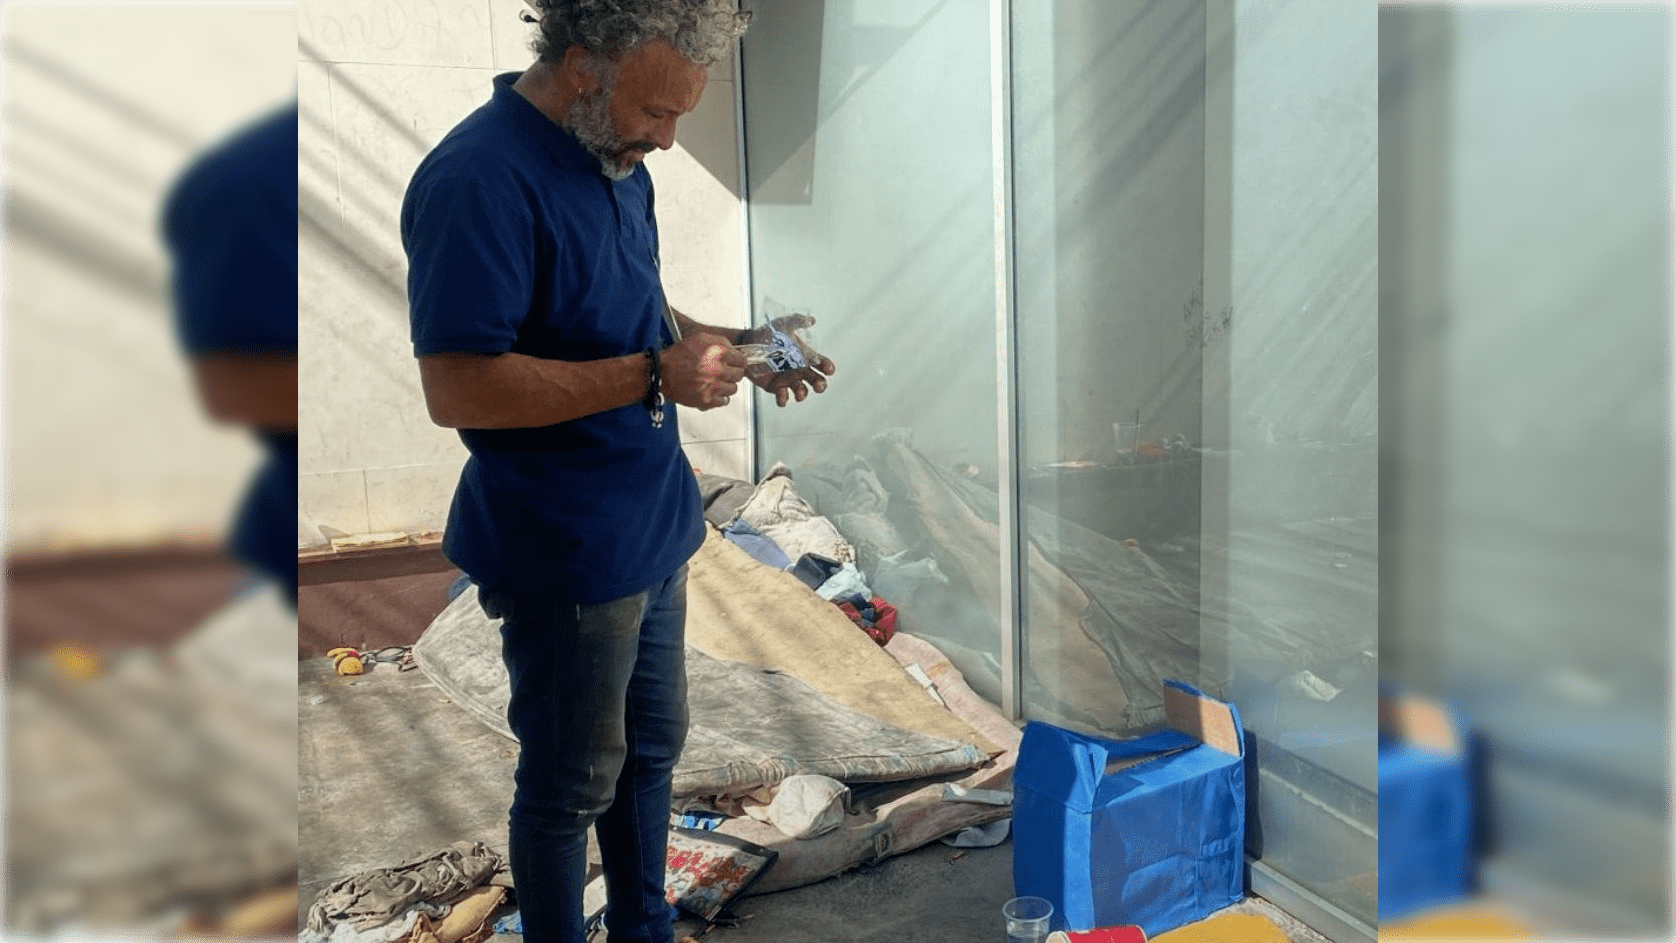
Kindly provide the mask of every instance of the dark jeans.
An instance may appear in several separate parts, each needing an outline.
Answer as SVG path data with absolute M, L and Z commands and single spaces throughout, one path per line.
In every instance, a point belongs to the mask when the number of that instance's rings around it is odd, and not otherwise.
M 584 943 L 582 895 L 586 873 L 586 829 L 595 826 L 607 883 L 606 926 L 612 943 L 670 943 L 671 911 L 665 900 L 665 867 L 672 774 L 685 741 L 687 722 L 684 640 L 686 570 L 684 566 L 667 579 L 641 594 L 597 605 L 562 604 L 482 591 L 481 603 L 488 616 L 502 618 L 503 656 L 512 682 L 508 720 L 521 745 L 510 823 L 509 857 L 526 939 L 532 943 Z

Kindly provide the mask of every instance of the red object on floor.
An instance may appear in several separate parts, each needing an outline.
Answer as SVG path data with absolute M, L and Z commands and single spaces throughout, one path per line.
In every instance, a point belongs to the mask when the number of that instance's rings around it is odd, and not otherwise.
M 853 622 L 864 631 L 881 647 L 885 646 L 894 635 L 897 616 L 896 608 L 875 595 L 870 601 L 859 606 L 850 602 L 837 602 L 837 607 Z
M 875 625 L 885 632 L 887 641 L 894 633 L 896 627 L 897 611 L 894 606 L 876 596 L 871 599 L 877 613 Z
M 1147 943 L 1147 938 L 1140 926 L 1126 925 L 1117 927 L 1101 928 L 1083 932 L 1066 933 L 1071 943 Z

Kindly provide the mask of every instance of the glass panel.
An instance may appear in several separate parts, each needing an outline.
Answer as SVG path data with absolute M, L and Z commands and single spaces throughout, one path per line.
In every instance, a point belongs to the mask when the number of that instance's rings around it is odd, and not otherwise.
M 1258 756 L 1253 852 L 1293 879 L 1371 925 L 1376 910 L 1377 470 L 1377 100 L 1374 8 L 1333 1 L 1168 3 L 1071 1 L 1014 6 L 1014 170 L 1025 541 L 1025 705 L 1030 716 L 1125 736 L 1162 724 L 1161 680 L 1197 683 L 1238 705 Z
M 753 291 L 758 324 L 772 302 L 814 314 L 813 347 L 835 359 L 839 369 L 827 393 L 781 411 L 760 397 L 757 445 L 761 469 L 782 461 L 794 472 L 795 486 L 857 546 L 859 566 L 875 592 L 899 608 L 899 628 L 922 635 L 943 649 L 981 695 L 1001 703 L 998 602 L 996 322 L 988 3 L 917 0 L 759 0 L 742 50 Z
M 1068 727 L 1125 735 L 1162 722 L 1162 678 L 1201 684 L 1199 596 L 1202 345 L 1202 284 L 1205 211 L 1205 8 L 1202 1 L 1161 4 L 1078 0 L 1013 6 L 1013 101 L 1022 527 L 1026 541 L 1024 699 L 1028 716 Z
M 1374 7 L 1333 0 L 1064 1 L 1013 5 L 1013 202 L 1019 370 L 1019 446 L 1026 714 L 1072 727 L 1130 735 L 1161 722 L 1159 683 L 1167 676 L 1201 684 L 1239 704 L 1259 755 L 1257 852 L 1294 879 L 1371 923 L 1374 911 L 1374 735 L 1377 581 L 1376 107 Z M 784 411 L 764 409 L 757 435 L 762 463 L 787 462 L 800 489 L 858 545 L 859 561 L 881 596 L 902 603 L 902 625 L 941 645 L 985 697 L 1001 703 L 997 441 L 991 111 L 986 4 L 762 1 L 742 53 L 754 292 L 759 322 L 772 301 L 820 318 L 813 344 L 841 365 L 828 394 Z
M 1538 903 L 1590 935 L 1669 934 L 1669 535 L 1670 11 L 1393 8 L 1380 11 L 1391 92 L 1382 102 L 1391 139 L 1406 142 L 1381 169 L 1391 265 L 1386 267 L 1391 377 L 1403 379 L 1390 412 L 1396 513 L 1387 521 L 1397 553 L 1386 587 L 1394 605 L 1382 639 L 1391 675 L 1455 703 L 1487 740 L 1491 856 L 1486 868 L 1496 887 L 1540 887 Z
M 1256 847 L 1262 861 L 1371 925 L 1375 920 L 1377 895 L 1376 745 L 1378 614 L 1378 152 L 1377 17 L 1374 5 L 1333 0 L 1218 0 L 1209 6 L 1208 51 L 1206 310 L 1205 383 L 1202 582 L 1206 649 L 1223 646 L 1230 693 L 1255 737 Z

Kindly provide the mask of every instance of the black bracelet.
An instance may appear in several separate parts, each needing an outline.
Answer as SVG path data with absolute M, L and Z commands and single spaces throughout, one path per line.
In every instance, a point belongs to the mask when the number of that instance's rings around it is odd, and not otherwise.
M 657 349 L 650 346 L 644 351 L 649 363 L 649 381 L 644 400 L 653 429 L 661 428 L 664 416 L 664 398 L 661 392 L 660 359 Z

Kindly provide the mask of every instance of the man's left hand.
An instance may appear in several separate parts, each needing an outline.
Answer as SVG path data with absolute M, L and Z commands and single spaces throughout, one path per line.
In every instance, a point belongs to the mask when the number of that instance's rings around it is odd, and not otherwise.
M 804 313 L 798 313 L 777 318 L 771 323 L 771 328 L 758 327 L 742 335 L 741 340 L 747 343 L 767 343 L 773 330 L 789 335 L 800 351 L 807 365 L 798 369 L 776 372 L 764 364 L 752 364 L 746 368 L 746 377 L 764 391 L 774 394 L 777 406 L 784 407 L 791 400 L 804 401 L 811 391 L 822 394 L 827 388 L 826 377 L 835 373 L 836 365 L 831 359 L 818 353 L 804 343 L 798 331 L 815 325 L 815 317 Z
M 835 373 L 836 365 L 830 358 L 820 355 L 817 360 L 809 366 L 787 371 L 775 372 L 765 365 L 755 364 L 746 368 L 746 377 L 764 391 L 774 394 L 778 406 L 783 407 L 793 399 L 800 403 L 807 398 L 811 389 L 816 393 L 824 392 L 828 386 L 826 377 Z

